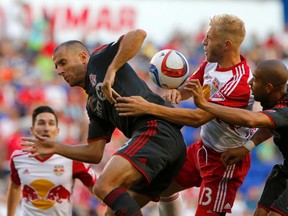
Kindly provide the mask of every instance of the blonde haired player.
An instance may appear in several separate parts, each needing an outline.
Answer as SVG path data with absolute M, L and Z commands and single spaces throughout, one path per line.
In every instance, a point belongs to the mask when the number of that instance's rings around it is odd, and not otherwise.
M 162 194 L 162 198 L 159 204 L 159 209 L 160 215 L 166 216 L 175 215 L 181 216 L 181 203 L 177 195 L 173 193 L 193 187 L 200 187 L 196 216 L 211 215 L 224 215 L 231 212 L 237 191 L 243 182 L 250 166 L 250 155 L 248 154 L 236 165 L 232 165 L 224 166 L 221 161 L 221 153 L 225 152 L 228 148 L 235 148 L 243 145 L 253 132 L 251 129 L 227 123 L 211 114 L 200 109 L 195 110 L 179 108 L 168 108 L 150 103 L 139 97 L 132 97 L 128 98 L 120 97 L 116 105 L 117 109 L 121 116 L 149 114 L 155 115 L 166 120 L 195 127 L 202 126 L 200 135 L 201 139 L 197 142 L 190 145 L 187 149 L 187 155 L 186 162 L 170 187 Z M 215 103 L 225 106 L 242 108 L 252 110 L 253 98 L 250 93 L 250 89 L 248 83 L 252 76 L 251 71 L 244 57 L 240 55 L 240 46 L 244 39 L 245 35 L 245 26 L 242 20 L 233 15 L 225 14 L 221 14 L 213 17 L 210 21 L 209 28 L 203 41 L 206 59 L 200 66 L 198 70 L 189 78 L 192 79 L 198 79 L 205 90 L 209 101 Z M 191 85 L 191 80 L 189 80 L 184 84 L 183 88 L 170 90 L 166 96 L 166 100 L 172 103 L 178 103 L 182 100 L 186 100 L 192 96 Z

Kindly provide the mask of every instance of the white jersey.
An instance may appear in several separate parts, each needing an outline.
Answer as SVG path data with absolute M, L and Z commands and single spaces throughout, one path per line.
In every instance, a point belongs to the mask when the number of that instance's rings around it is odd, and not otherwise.
M 250 91 L 249 82 L 252 77 L 251 71 L 244 58 L 241 55 L 241 63 L 227 69 L 218 68 L 218 63 L 208 63 L 206 60 L 195 73 L 189 79 L 199 79 L 203 86 L 203 90 L 206 97 L 210 102 L 216 103 L 225 106 L 241 108 L 252 110 L 254 101 L 253 96 Z M 242 146 L 255 131 L 256 130 L 225 123 L 221 119 L 217 118 L 208 122 L 201 127 L 200 135 L 204 145 L 213 149 L 218 152 L 223 152 L 229 148 L 232 148 Z
M 72 195 L 75 178 L 79 178 L 86 187 L 93 186 L 96 181 L 96 175 L 89 165 L 85 165 L 84 163 L 75 161 L 56 154 L 51 155 L 44 159 L 40 159 L 39 157 L 27 157 L 30 154 L 17 150 L 12 153 L 10 165 L 11 169 L 11 180 L 16 184 L 21 186 L 22 192 L 21 215 L 29 216 L 33 215 L 42 216 L 68 216 L 72 215 Z

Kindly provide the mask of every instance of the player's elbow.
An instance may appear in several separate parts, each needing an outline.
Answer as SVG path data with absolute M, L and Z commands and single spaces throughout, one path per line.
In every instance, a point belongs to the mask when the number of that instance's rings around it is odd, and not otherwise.
M 145 30 L 141 29 L 136 29 L 135 32 L 136 36 L 141 39 L 144 40 L 146 38 L 147 34 Z
M 197 128 L 203 125 L 205 122 L 204 123 L 201 119 L 197 119 L 192 121 L 191 122 L 189 126 L 196 128 Z
M 88 151 L 85 157 L 85 162 L 86 162 L 94 164 L 99 164 L 101 161 L 103 157 L 103 154 L 97 151 Z
M 260 121 L 259 121 L 256 119 L 250 118 L 252 119 L 246 119 L 243 124 L 240 124 L 240 126 L 242 126 L 252 128 L 260 128 L 269 126 L 271 125 L 268 125 Z
M 242 125 L 250 128 L 256 128 L 257 127 L 257 123 L 252 120 L 248 120 L 245 122 L 246 123 Z
M 193 117 L 191 118 L 187 118 L 184 120 L 183 118 L 183 121 L 181 123 L 187 126 L 191 126 L 192 127 L 197 128 L 201 126 L 205 123 L 201 118 L 197 118 Z
M 208 115 L 208 113 L 206 116 L 200 115 L 194 115 L 190 116 L 189 121 L 189 126 L 191 126 L 197 128 L 201 126 L 206 123 L 212 119 L 214 118 L 212 116 L 211 119 Z
M 103 155 L 104 154 L 95 154 L 97 155 L 92 155 L 90 156 L 90 160 L 92 160 L 92 162 L 90 162 L 94 164 L 98 164 L 102 161 Z

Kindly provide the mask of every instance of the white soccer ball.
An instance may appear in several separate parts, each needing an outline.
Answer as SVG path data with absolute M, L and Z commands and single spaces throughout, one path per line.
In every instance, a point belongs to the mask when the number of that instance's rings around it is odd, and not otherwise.
M 149 73 L 152 80 L 156 85 L 162 88 L 167 89 L 173 89 L 177 88 L 183 84 L 190 75 L 189 65 L 186 59 L 183 54 L 178 51 L 170 49 L 166 49 L 160 51 L 153 56 L 150 62 Z

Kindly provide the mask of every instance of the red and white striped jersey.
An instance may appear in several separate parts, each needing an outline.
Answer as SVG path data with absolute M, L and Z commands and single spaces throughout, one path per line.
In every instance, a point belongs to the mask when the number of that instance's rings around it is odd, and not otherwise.
M 22 192 L 21 215 L 35 215 L 40 216 L 45 215 L 56 216 L 68 216 L 72 215 L 72 196 L 75 177 L 76 178 L 80 179 L 83 184 L 88 187 L 93 186 L 96 181 L 96 175 L 89 165 L 83 164 L 85 163 L 75 161 L 56 154 L 51 155 L 44 159 L 42 159 L 35 157 L 30 158 L 28 153 L 17 150 L 12 153 L 10 165 L 11 169 L 11 180 L 16 184 L 21 186 Z
M 252 110 L 254 101 L 253 96 L 250 91 L 249 82 L 252 77 L 252 74 L 250 69 L 246 62 L 245 58 L 241 56 L 241 62 L 233 67 L 224 69 L 222 68 L 218 68 L 218 63 L 211 63 L 204 61 L 200 67 L 189 79 L 199 79 L 203 87 L 204 94 L 209 101 L 215 103 L 225 106 L 241 108 Z M 219 152 L 223 152 L 229 148 L 237 147 L 243 145 L 246 141 L 256 130 L 225 123 L 220 118 L 215 118 L 202 126 L 200 134 L 202 140 L 205 145 Z

